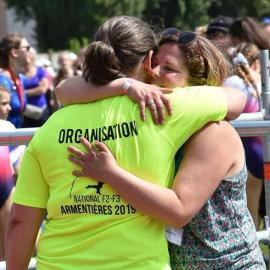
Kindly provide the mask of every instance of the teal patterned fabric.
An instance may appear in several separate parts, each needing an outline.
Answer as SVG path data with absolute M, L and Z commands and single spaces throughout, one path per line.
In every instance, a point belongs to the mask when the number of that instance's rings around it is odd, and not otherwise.
M 256 236 L 256 232 L 254 224 L 246 205 L 246 186 L 247 170 L 245 165 L 242 170 L 234 176 L 224 179 L 213 195 L 207 202 L 202 209 L 184 229 L 183 239 L 181 247 L 169 243 L 170 255 L 172 270 L 219 270 L 223 269 L 230 270 L 246 269 L 253 270 L 261 270 L 266 269 Z

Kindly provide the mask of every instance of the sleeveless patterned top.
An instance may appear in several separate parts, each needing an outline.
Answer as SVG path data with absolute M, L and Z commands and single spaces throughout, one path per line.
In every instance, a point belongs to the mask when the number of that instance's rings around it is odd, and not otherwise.
M 245 165 L 242 170 L 235 175 L 227 178 L 223 180 L 211 198 L 209 199 L 201 210 L 184 229 L 183 237 L 181 246 L 177 246 L 173 244 L 169 243 L 169 247 L 172 270 L 189 270 L 193 269 L 200 270 L 214 270 L 223 269 L 230 270 L 247 269 L 262 270 L 266 268 L 256 237 L 256 230 L 252 219 L 246 205 L 246 188 L 247 170 Z

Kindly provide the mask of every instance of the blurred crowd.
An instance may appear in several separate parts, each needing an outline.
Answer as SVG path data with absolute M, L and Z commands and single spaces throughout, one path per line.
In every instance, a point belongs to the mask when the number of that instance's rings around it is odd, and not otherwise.
M 26 38 L 17 33 L 10 33 L 0 39 L 0 131 L 5 131 L 17 128 L 39 127 L 47 120 L 50 115 L 61 107 L 54 94 L 54 87 L 63 80 L 76 75 L 81 75 L 85 49 L 84 47 L 77 55 L 66 50 L 58 54 L 58 69 L 54 68 L 49 59 L 40 59 L 36 62 L 36 51 L 28 42 Z M 227 78 L 224 84 L 238 89 L 247 95 L 247 103 L 243 112 L 248 113 L 261 111 L 260 51 L 262 49 L 270 49 L 270 18 L 264 18 L 261 22 L 249 17 L 235 18 L 227 17 L 220 15 L 207 25 L 196 27 L 195 32 L 208 38 L 221 50 L 226 54 L 232 65 L 231 76 Z M 263 150 L 261 137 L 250 137 L 241 139 L 245 148 L 249 174 L 247 189 L 248 206 L 257 229 L 259 229 L 261 217 L 265 216 L 263 185 Z M 0 244 L 0 260 L 4 260 L 4 239 L 3 234 L 10 207 L 10 200 L 21 158 L 24 150 L 23 146 L 15 147 L 0 146 Z

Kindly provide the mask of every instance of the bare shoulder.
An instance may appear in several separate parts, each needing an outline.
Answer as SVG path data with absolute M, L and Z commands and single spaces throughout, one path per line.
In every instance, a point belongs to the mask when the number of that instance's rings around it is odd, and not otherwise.
M 227 176 L 233 175 L 242 169 L 244 164 L 244 151 L 242 143 L 240 138 L 236 130 L 232 127 L 230 123 L 226 121 L 221 121 L 217 122 L 211 122 L 206 125 L 193 135 L 188 144 L 188 149 L 191 154 L 198 156 L 198 158 L 203 159 L 210 157 L 217 159 L 219 162 L 223 162 L 228 167 Z
M 245 161 L 245 154 L 242 142 L 240 137 L 236 130 L 235 130 L 229 122 L 225 121 L 220 121 L 220 126 L 223 130 L 223 139 L 225 143 L 225 148 L 226 146 L 230 150 L 231 158 L 233 162 L 227 176 L 231 176 L 238 172 L 243 168 Z

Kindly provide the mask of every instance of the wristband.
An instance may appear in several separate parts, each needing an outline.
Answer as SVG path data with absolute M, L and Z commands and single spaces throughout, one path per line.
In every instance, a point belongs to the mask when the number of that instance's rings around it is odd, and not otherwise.
M 129 89 L 132 85 L 133 81 L 132 83 L 132 80 L 128 79 L 124 81 L 122 88 L 123 93 L 126 95 L 127 95 Z

